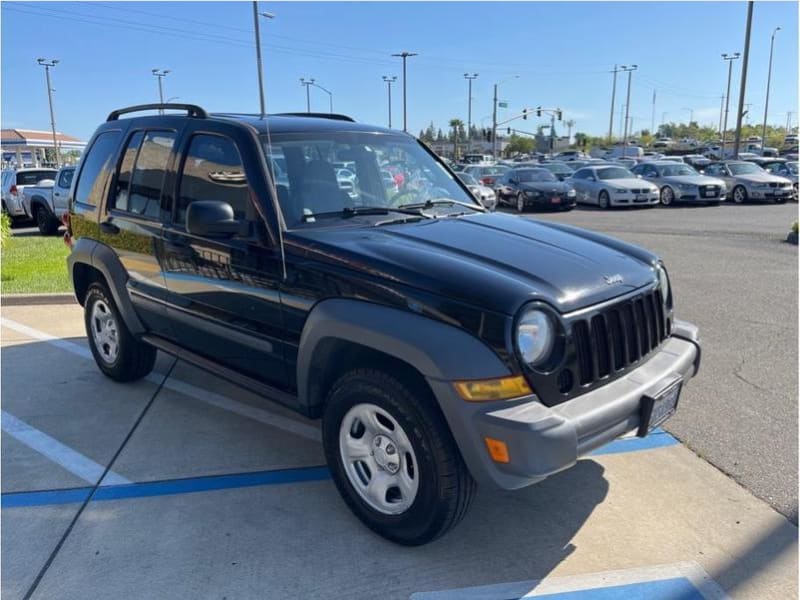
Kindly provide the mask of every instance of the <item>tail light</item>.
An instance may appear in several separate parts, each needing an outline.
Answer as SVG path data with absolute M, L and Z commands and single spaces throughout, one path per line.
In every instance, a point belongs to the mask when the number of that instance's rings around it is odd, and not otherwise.
M 485 177 L 480 180 L 482 184 L 486 185 L 490 185 L 494 183 L 495 182 L 495 178 L 491 177 Z
M 68 248 L 72 249 L 73 243 L 72 237 L 71 224 L 70 213 L 67 211 L 62 214 L 60 219 L 62 224 L 66 227 L 66 231 L 64 235 L 63 240 L 65 244 Z
M 16 195 L 18 194 L 18 190 L 16 184 L 12 184 L 9 191 L 11 195 Z

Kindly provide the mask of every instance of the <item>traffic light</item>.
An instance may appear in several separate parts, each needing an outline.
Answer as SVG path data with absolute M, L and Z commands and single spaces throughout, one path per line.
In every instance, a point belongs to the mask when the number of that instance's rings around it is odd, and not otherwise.
M 522 117 L 525 121 L 527 118 L 527 109 L 526 107 L 523 111 Z
M 485 141 L 489 142 L 490 140 L 491 142 L 491 129 L 487 128 L 486 127 L 483 131 Z
M 536 113 L 537 117 L 541 117 L 542 113 L 542 110 L 540 105 L 537 109 Z
M 562 119 L 562 111 L 559 109 L 557 112 L 557 118 L 560 122 Z
M 511 135 L 511 131 L 512 131 L 510 127 L 508 127 L 507 130 L 507 135 Z

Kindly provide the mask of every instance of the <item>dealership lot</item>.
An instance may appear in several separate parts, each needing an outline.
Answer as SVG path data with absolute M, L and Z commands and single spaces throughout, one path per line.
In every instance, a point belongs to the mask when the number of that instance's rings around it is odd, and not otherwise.
M 149 380 L 122 386 L 102 377 L 90 357 L 78 305 L 4 307 L 2 318 L 3 598 L 97 597 L 276 598 L 513 598 L 524 594 L 569 597 L 787 598 L 796 596 L 797 528 L 782 515 L 796 522 L 797 432 L 796 311 L 797 249 L 782 242 L 797 205 L 600 212 L 591 210 L 540 216 L 589 227 L 650 247 L 662 254 L 671 272 L 680 316 L 699 324 L 705 342 L 702 372 L 686 387 L 678 415 L 651 438 L 620 440 L 543 484 L 512 493 L 480 489 L 475 505 L 461 526 L 440 540 L 420 548 L 400 548 L 370 533 L 347 510 L 327 476 L 317 425 L 192 367 L 162 355 Z

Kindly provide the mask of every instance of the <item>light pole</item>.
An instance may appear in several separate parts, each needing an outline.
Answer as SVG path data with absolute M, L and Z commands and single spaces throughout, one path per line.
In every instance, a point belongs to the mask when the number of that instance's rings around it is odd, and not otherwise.
M 170 73 L 170 70 L 158 69 L 156 68 L 151 71 L 153 75 L 157 78 L 158 82 L 159 98 L 159 103 L 164 105 L 163 87 L 162 80 L 166 75 Z M 163 114 L 163 109 L 159 109 L 159 114 Z
M 772 66 L 774 41 L 776 33 L 782 28 L 780 27 L 776 27 L 773 32 L 771 37 L 769 61 L 768 74 L 768 79 L 767 83 L 764 116 L 762 130 L 762 152 L 766 142 L 766 133 L 768 109 Z
M 48 94 L 49 107 L 53 142 L 53 146 L 55 161 L 55 165 L 58 169 L 59 163 L 59 154 L 57 140 L 54 112 L 52 94 L 52 89 L 49 72 L 50 67 L 54 67 L 59 63 L 59 59 L 50 59 L 38 58 L 37 63 L 41 66 L 45 66 L 46 78 L 46 83 Z
M 394 57 L 398 57 L 402 58 L 403 66 L 403 131 L 407 133 L 407 68 L 406 64 L 409 57 L 417 56 L 419 54 L 406 51 L 391 55 Z
M 312 83 L 311 84 L 329 95 L 329 113 L 333 114 L 332 96 L 332 92 L 328 90 L 312 80 L 311 79 Z
M 608 143 L 610 144 L 612 139 L 613 133 L 613 122 L 615 103 L 616 85 L 618 69 L 616 63 L 612 72 L 613 74 L 612 97 L 611 101 L 610 118 L 609 124 Z
M 727 133 L 727 122 L 729 110 L 730 88 L 731 82 L 733 61 L 738 59 L 741 53 L 737 52 L 731 55 L 727 54 L 722 54 L 722 59 L 728 62 L 728 72 L 727 87 L 723 122 L 721 146 L 721 159 L 725 159 L 726 131 Z
M 668 112 L 662 112 L 661 125 L 660 129 L 663 129 L 663 127 L 666 123 L 666 118 L 668 114 Z
M 743 116 L 747 77 L 752 19 L 754 0 L 749 0 L 746 22 L 745 42 L 740 85 L 740 90 L 737 115 L 737 124 L 735 134 L 734 159 L 739 159 L 739 146 L 741 138 L 741 128 Z
M 514 75 L 513 77 L 494 84 L 493 89 L 493 113 L 492 117 L 493 121 L 492 132 L 492 155 L 495 160 L 497 156 L 496 138 L 497 118 L 498 96 L 498 89 L 499 85 L 515 79 L 519 79 L 519 75 Z
M 265 102 L 263 78 L 260 32 L 259 15 L 270 19 L 275 18 L 273 14 L 265 12 L 260 14 L 258 11 L 258 2 L 254 0 L 252 3 L 256 47 L 258 79 L 260 107 L 260 115 L 263 119 L 265 115 Z
M 311 79 L 300 78 L 301 85 L 306 86 L 307 108 L 307 112 L 309 113 L 311 112 L 310 107 L 310 86 L 314 85 L 315 81 L 312 77 Z
M 471 123 L 471 114 L 472 92 L 472 81 L 478 77 L 478 73 L 470 74 L 465 72 L 464 77 L 468 82 L 468 115 L 467 138 L 467 151 L 471 153 Z
M 690 127 L 693 120 L 693 109 L 689 108 L 682 108 L 682 110 L 690 112 L 689 113 L 689 125 Z
M 383 79 L 386 83 L 386 87 L 388 92 L 389 98 L 389 129 L 393 128 L 392 127 L 392 85 L 397 79 L 397 75 L 384 75 Z
M 638 69 L 638 65 L 633 64 L 629 67 L 624 65 L 620 66 L 620 70 L 628 73 L 625 119 L 625 123 L 623 141 L 623 157 L 626 155 L 628 135 L 628 121 L 630 102 L 632 72 Z

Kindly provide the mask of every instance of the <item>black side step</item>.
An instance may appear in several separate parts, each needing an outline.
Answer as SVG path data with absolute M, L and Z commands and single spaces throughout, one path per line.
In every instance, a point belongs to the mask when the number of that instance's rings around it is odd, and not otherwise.
M 141 337 L 142 341 L 166 353 L 200 368 L 232 383 L 249 390 L 269 400 L 285 406 L 305 416 L 310 416 L 299 410 L 298 396 L 286 392 L 240 373 L 155 335 L 148 334 Z

